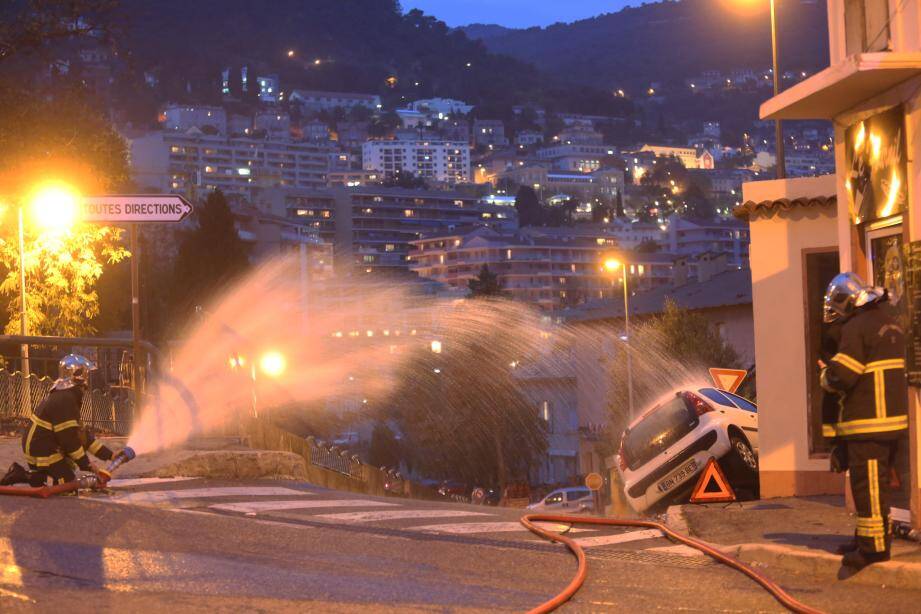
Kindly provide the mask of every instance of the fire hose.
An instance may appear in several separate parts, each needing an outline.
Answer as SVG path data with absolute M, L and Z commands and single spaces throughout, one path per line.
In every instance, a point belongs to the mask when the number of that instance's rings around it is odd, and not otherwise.
M 578 565 L 576 575 L 563 591 L 548 601 L 531 610 L 530 614 L 542 614 L 552 612 L 574 596 L 584 583 L 587 575 L 586 557 L 583 548 L 571 538 L 539 527 L 534 522 L 543 522 L 650 528 L 658 530 L 671 539 L 696 549 L 718 561 L 741 572 L 762 586 L 780 603 L 789 610 L 798 614 L 823 614 L 821 610 L 813 608 L 800 602 L 790 595 L 774 582 L 756 571 L 744 563 L 699 540 L 677 533 L 661 523 L 652 521 L 541 514 L 531 514 L 521 517 L 521 523 L 532 532 L 546 539 L 566 545 L 576 558 Z
M 47 498 L 51 496 L 83 489 L 91 489 L 95 490 L 105 488 L 114 471 L 123 464 L 137 457 L 135 451 L 130 447 L 125 447 L 113 457 L 105 469 L 100 469 L 96 475 L 84 475 L 72 481 L 50 486 L 46 485 L 34 487 L 0 486 L 0 495 L 23 496 L 38 498 Z

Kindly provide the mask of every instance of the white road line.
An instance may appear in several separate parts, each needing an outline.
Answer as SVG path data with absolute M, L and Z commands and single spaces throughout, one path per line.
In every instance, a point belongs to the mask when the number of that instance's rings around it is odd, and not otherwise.
M 466 534 L 512 532 L 529 531 L 520 522 L 481 522 L 479 523 L 463 523 L 441 524 L 413 527 L 413 530 L 427 532 L 454 534 Z M 559 533 L 594 531 L 596 529 L 571 528 L 567 525 L 552 523 L 537 522 L 535 524 L 542 528 Z
M 154 478 L 138 478 L 112 479 L 106 484 L 110 488 L 115 488 L 135 486 L 152 485 L 171 482 L 194 480 L 200 478 L 191 477 Z
M 132 492 L 112 498 L 113 501 L 125 504 L 152 505 L 163 503 L 177 502 L 186 499 L 247 496 L 299 496 L 310 495 L 314 493 L 281 487 L 214 487 L 210 488 Z
M 426 518 L 462 517 L 475 516 L 488 516 L 489 514 L 475 512 L 451 510 L 419 509 L 415 510 L 405 510 L 358 512 L 323 514 L 312 517 L 332 521 L 352 522 L 352 523 L 407 519 Z
M 658 529 L 646 529 L 611 535 L 580 538 L 573 541 L 585 548 L 624 543 L 641 540 L 662 537 L 663 534 Z
M 365 499 L 350 499 L 346 500 L 308 500 L 260 501 L 209 505 L 210 509 L 247 513 L 255 513 L 288 510 L 322 508 L 351 507 L 382 507 L 399 506 L 399 504 Z

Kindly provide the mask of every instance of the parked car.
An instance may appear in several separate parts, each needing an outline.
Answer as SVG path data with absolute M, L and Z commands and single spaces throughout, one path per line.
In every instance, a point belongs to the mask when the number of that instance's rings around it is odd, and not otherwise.
M 551 492 L 538 502 L 528 505 L 526 509 L 537 512 L 563 511 L 569 513 L 589 511 L 593 508 L 593 500 L 592 491 L 584 487 L 569 487 L 555 490 Z
M 633 421 L 623 434 L 618 457 L 618 465 L 625 489 L 626 498 L 637 512 L 643 512 L 663 500 L 672 500 L 685 493 L 694 485 L 696 476 L 703 470 L 710 458 L 717 458 L 734 488 L 750 490 L 753 496 L 757 497 L 758 445 L 758 418 L 756 405 L 739 396 L 713 387 L 693 390 L 680 390 Z

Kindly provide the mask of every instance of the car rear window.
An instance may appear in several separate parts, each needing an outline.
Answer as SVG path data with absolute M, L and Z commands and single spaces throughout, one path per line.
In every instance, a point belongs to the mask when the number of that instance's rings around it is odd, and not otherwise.
M 741 409 L 757 413 L 757 408 L 754 404 L 740 396 L 729 392 L 723 393 L 731 398 Z
M 699 390 L 700 393 L 712 401 L 716 402 L 718 404 L 729 407 L 736 407 L 722 392 L 712 388 L 704 388 Z
M 591 491 L 587 489 L 581 489 L 567 492 L 567 501 L 572 501 L 586 497 L 590 496 Z
M 696 416 L 688 410 L 683 398 L 677 397 L 663 404 L 651 412 L 641 421 L 629 430 L 624 439 L 623 445 L 629 468 L 634 469 L 653 458 L 693 429 L 698 423 Z

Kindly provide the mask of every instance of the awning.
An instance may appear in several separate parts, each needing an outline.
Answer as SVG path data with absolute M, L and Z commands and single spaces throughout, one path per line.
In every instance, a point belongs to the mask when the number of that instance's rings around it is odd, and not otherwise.
M 760 108 L 760 119 L 831 119 L 865 101 L 913 77 L 921 75 L 921 52 L 875 52 L 852 55 L 841 62 L 821 71 L 763 103 Z

